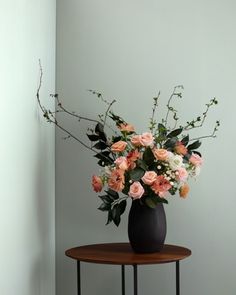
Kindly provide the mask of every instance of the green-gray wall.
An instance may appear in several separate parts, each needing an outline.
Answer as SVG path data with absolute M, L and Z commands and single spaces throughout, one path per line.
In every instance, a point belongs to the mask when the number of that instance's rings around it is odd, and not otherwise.
M 191 181 L 191 192 L 187 201 L 172 196 L 166 210 L 168 225 L 167 242 L 192 248 L 193 255 L 181 264 L 181 286 L 183 295 L 234 295 L 236 288 L 235 276 L 236 262 L 235 250 L 236 234 L 235 161 L 235 148 L 236 140 L 235 127 L 236 121 L 235 112 L 236 108 L 235 91 L 236 64 L 235 1 L 229 0 L 221 1 L 202 0 L 198 1 L 186 0 L 175 1 L 153 0 L 140 1 L 88 0 L 58 0 L 57 15 L 57 91 L 66 106 L 72 110 L 76 110 L 83 115 L 93 117 L 103 110 L 102 104 L 87 92 L 87 89 L 99 90 L 108 98 L 117 98 L 115 110 L 142 132 L 146 130 L 151 112 L 152 98 L 161 90 L 161 105 L 158 116 L 163 117 L 164 106 L 174 86 L 180 84 L 185 85 L 184 98 L 176 104 L 180 111 L 182 122 L 192 119 L 203 112 L 209 99 L 215 96 L 221 102 L 209 115 L 202 131 L 204 135 L 211 132 L 215 119 L 220 119 L 222 123 L 217 139 L 204 141 L 201 150 L 205 161 L 202 172 L 197 181 Z M 56 132 L 56 190 L 57 196 L 56 215 L 57 295 L 76 294 L 76 265 L 63 255 L 66 248 L 91 243 L 127 241 L 127 213 L 123 217 L 119 229 L 112 225 L 105 226 L 105 215 L 97 209 L 99 201 L 90 184 L 91 175 L 100 172 L 91 154 L 73 140 L 62 141 L 63 133 Z M 120 271 L 118 267 L 82 264 L 83 294 L 120 294 Z M 140 294 L 156 294 L 169 295 L 174 294 L 174 265 L 169 265 L 140 267 L 139 278 Z M 60 117 L 63 124 L 81 137 L 86 131 L 85 124 L 80 128 L 76 121 Z M 132 279 L 131 268 L 127 270 L 127 294 L 132 294 Z

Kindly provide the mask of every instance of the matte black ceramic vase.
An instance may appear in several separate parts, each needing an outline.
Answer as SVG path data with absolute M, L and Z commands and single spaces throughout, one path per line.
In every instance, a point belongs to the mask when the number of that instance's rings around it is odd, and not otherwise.
M 132 203 L 129 214 L 128 223 L 128 235 L 131 246 L 134 252 L 141 253 L 152 253 L 161 251 L 163 247 L 166 235 L 166 218 L 163 203 L 158 203 L 157 207 L 152 209 L 145 205 L 140 202 L 140 200 L 133 200 Z

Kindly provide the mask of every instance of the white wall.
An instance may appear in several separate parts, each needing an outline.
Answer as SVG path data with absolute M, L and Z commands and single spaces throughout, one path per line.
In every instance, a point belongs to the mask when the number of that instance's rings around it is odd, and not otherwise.
M 39 75 L 38 59 L 41 58 L 44 71 L 44 80 L 42 92 L 42 100 L 53 108 L 53 102 L 47 102 L 49 93 L 54 92 L 55 86 L 55 16 L 56 6 L 54 0 L 9 0 L 0 2 L 0 34 L 1 38 L 0 57 L 0 102 L 1 107 L 0 124 L 1 135 L 0 156 L 1 167 L 0 172 L 1 185 L 0 202 L 0 232 L 1 236 L 0 251 L 0 295 L 55 295 L 55 214 L 54 203 L 55 199 L 54 180 L 54 128 L 49 126 L 41 117 L 36 100 L 36 90 L 38 85 Z
M 111 0 L 92 1 L 72 0 L 68 1 L 58 0 L 57 63 L 57 89 L 68 108 L 78 110 L 82 115 L 95 116 L 102 108 L 98 101 L 87 93 L 87 89 L 95 89 L 101 91 L 107 96 L 118 100 L 116 110 L 143 132 L 146 128 L 151 111 L 152 98 L 158 90 L 162 90 L 163 106 L 174 85 L 182 84 L 185 86 L 185 98 L 182 104 L 178 104 L 184 120 L 191 119 L 203 111 L 205 103 L 214 96 L 219 97 L 220 105 L 209 116 L 204 133 L 209 131 L 216 117 L 223 121 L 217 140 L 206 140 L 201 148 L 205 161 L 204 169 L 198 181 L 192 183 L 189 199 L 185 201 L 173 197 L 166 209 L 168 222 L 168 231 L 167 242 L 189 247 L 193 252 L 193 256 L 181 264 L 182 295 L 235 295 L 236 284 L 235 279 L 236 259 L 234 246 L 236 242 L 235 184 L 235 151 L 236 137 L 234 129 L 236 122 L 235 111 L 236 107 L 235 92 L 236 62 L 235 1 L 204 0 L 196 1 L 183 0 L 177 1 L 151 0 L 144 1 L 124 0 L 117 1 Z M 90 176 L 99 171 L 92 156 L 79 145 L 71 141 L 63 141 L 61 132 L 57 132 L 56 170 L 57 210 L 57 295 L 75 294 L 76 282 L 75 263 L 64 256 L 65 249 L 78 245 L 100 242 L 127 241 L 127 215 L 123 218 L 122 223 L 118 229 L 113 225 L 105 226 L 105 215 L 97 209 L 99 201 L 90 186 Z M 82 264 L 83 294 L 120 294 L 120 273 L 118 267 Z M 156 294 L 169 295 L 174 294 L 174 266 L 170 265 L 140 267 L 140 294 Z M 77 123 L 62 118 L 62 123 L 80 136 L 86 131 L 80 131 Z M 127 294 L 132 294 L 132 277 L 129 270 L 127 277 Z

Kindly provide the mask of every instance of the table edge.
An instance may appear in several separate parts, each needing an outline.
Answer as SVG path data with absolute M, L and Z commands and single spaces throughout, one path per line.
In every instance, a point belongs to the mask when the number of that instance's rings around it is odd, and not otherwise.
M 167 259 L 164 261 L 158 261 L 160 262 L 152 261 L 143 261 L 136 263 L 128 262 L 120 260 L 119 262 L 107 260 L 101 261 L 97 259 L 90 259 L 86 258 L 78 259 L 68 254 L 69 251 L 82 247 L 92 246 L 99 245 L 123 244 L 127 244 L 128 245 L 130 243 L 120 243 L 116 242 L 118 243 L 104 243 L 90 244 L 74 247 L 66 250 L 65 253 L 66 256 L 74 260 L 82 262 L 100 264 L 119 265 L 146 265 L 172 263 L 183 260 L 191 256 L 192 255 L 192 251 L 189 249 L 185 247 L 171 244 L 164 244 L 167 246 L 173 246 L 187 250 L 189 252 L 183 257 L 177 258 L 173 258 L 169 260 Z M 137 254 L 138 255 L 139 254 L 135 253 L 133 254 Z

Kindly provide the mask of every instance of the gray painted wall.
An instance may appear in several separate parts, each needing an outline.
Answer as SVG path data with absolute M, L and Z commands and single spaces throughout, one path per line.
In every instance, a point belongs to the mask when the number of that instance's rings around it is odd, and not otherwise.
M 77 110 L 81 115 L 94 116 L 103 110 L 103 106 L 85 90 L 92 88 L 103 92 L 107 98 L 117 98 L 116 111 L 121 114 L 141 132 L 146 130 L 151 111 L 152 97 L 162 90 L 162 105 L 159 110 L 161 118 L 168 96 L 175 85 L 183 84 L 185 88 L 183 101 L 175 103 L 182 115 L 183 122 L 193 118 L 204 110 L 204 104 L 215 95 L 220 100 L 220 104 L 208 117 L 203 133 L 209 133 L 215 119 L 218 118 L 223 122 L 217 140 L 206 140 L 201 149 L 205 162 L 202 173 L 196 182 L 192 181 L 190 197 L 186 200 L 180 200 L 177 196 L 172 199 L 166 209 L 168 224 L 168 233 L 166 242 L 186 246 L 193 250 L 193 256 L 181 263 L 182 295 L 234 295 L 236 287 L 235 279 L 236 259 L 234 252 L 236 223 L 235 206 L 235 150 L 236 136 L 234 130 L 236 119 L 235 115 L 236 39 L 235 30 L 236 22 L 235 15 L 236 3 L 230 0 L 222 1 L 201 0 L 197 1 L 153 1 L 125 1 L 59 0 L 57 9 L 58 15 L 57 46 L 57 90 L 68 109 Z M 98 172 L 98 168 L 91 154 L 75 142 L 62 140 L 63 134 L 57 131 L 56 138 L 56 180 L 57 202 L 56 208 L 57 260 L 57 295 L 76 294 L 76 264 L 64 256 L 65 249 L 78 245 L 93 243 L 127 241 L 127 213 L 123 217 L 119 229 L 112 225 L 105 226 L 105 215 L 97 209 L 99 201 L 90 184 L 91 175 Z M 83 294 L 120 294 L 120 271 L 118 267 L 82 264 Z M 169 295 L 174 294 L 174 264 L 159 266 L 140 266 L 139 279 L 140 294 L 156 294 Z M 86 132 L 85 126 L 81 129 L 77 123 L 66 118 L 60 118 L 61 122 L 80 137 Z M 132 271 L 128 267 L 127 280 L 127 294 L 132 294 Z
M 36 90 L 38 86 L 39 74 L 38 58 L 41 58 L 44 71 L 44 81 L 41 94 L 44 102 L 53 109 L 53 103 L 48 101 L 48 94 L 55 90 L 55 20 L 56 4 L 54 0 L 44 0 L 40 1 L 30 0 L 9 0 L 0 2 L 0 34 L 1 38 L 0 63 L 1 96 L 0 101 L 1 108 L 0 125 L 1 133 L 0 156 L 1 167 L 0 172 L 1 185 L 0 202 L 0 231 L 1 235 L 0 252 L 1 269 L 0 274 L 0 295 L 55 295 L 55 187 L 54 128 L 49 128 L 47 123 L 43 120 L 36 101 Z

